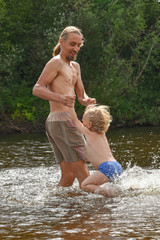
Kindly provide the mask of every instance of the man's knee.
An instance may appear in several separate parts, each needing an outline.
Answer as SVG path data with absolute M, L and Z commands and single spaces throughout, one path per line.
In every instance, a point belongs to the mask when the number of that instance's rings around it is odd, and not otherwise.
M 67 180 L 71 180 L 71 181 L 75 179 L 75 174 L 73 172 L 69 171 L 65 172 L 63 172 L 62 175 L 63 178 Z
M 81 187 L 81 183 L 89 176 L 89 171 L 87 166 L 85 162 L 81 161 L 76 162 L 72 163 L 73 170 L 77 179 L 78 179 L 80 185 Z
M 71 172 L 65 172 L 67 173 L 62 173 L 61 176 L 61 178 L 59 182 L 58 186 L 67 187 L 72 186 L 73 183 L 75 179 L 75 175 Z
M 89 176 L 89 172 L 88 168 L 86 164 L 83 160 L 78 160 L 80 161 L 74 162 L 71 163 L 74 173 L 79 174 L 77 175 L 81 174 L 79 175 L 85 175 L 87 178 Z

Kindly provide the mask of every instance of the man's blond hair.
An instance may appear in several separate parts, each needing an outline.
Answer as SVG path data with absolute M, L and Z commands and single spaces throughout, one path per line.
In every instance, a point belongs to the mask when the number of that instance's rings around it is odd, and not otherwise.
M 74 33 L 80 35 L 82 38 L 82 45 L 80 46 L 83 46 L 83 40 L 84 42 L 83 34 L 82 34 L 80 29 L 74 26 L 69 26 L 65 28 L 61 33 L 59 38 L 62 38 L 64 42 L 65 41 L 66 41 L 68 37 L 69 33 Z M 60 43 L 59 43 L 54 47 L 53 52 L 53 56 L 57 56 L 60 52 L 61 48 L 60 50 Z
M 90 105 L 88 106 L 87 106 L 84 113 L 88 118 L 92 125 L 90 129 L 91 131 L 99 133 L 103 133 L 107 131 L 109 127 L 112 120 L 112 116 L 110 115 L 110 111 L 108 106 L 102 105 Z

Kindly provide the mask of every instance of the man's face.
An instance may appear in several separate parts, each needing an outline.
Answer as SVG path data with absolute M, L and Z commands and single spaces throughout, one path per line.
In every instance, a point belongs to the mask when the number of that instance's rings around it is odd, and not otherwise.
M 65 41 L 61 39 L 60 40 L 61 47 L 61 51 L 63 55 L 64 56 L 65 56 L 68 61 L 72 61 L 77 59 L 76 58 L 81 46 L 82 46 L 82 37 L 79 35 L 75 33 L 70 33 L 69 32 L 68 37 Z

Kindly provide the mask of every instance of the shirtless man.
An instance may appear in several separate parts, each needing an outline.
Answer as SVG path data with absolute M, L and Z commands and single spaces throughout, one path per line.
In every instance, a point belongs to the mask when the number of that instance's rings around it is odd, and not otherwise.
M 89 98 L 85 92 L 81 77 L 80 67 L 78 63 L 75 62 L 77 54 L 83 44 L 83 36 L 79 29 L 70 25 L 64 29 L 60 35 L 59 42 L 54 49 L 53 57 L 45 66 L 37 82 L 33 88 L 33 95 L 40 97 L 40 98 L 48 100 L 50 104 L 50 113 L 46 122 L 46 132 L 57 161 L 61 169 L 61 178 L 58 185 L 59 186 L 67 187 L 72 185 L 75 178 L 77 178 L 80 186 L 84 179 L 90 175 L 85 161 L 87 160 L 86 156 L 84 139 L 82 135 L 75 127 L 68 112 L 70 108 L 74 106 L 76 97 L 75 92 L 77 93 L 78 100 L 82 105 L 86 106 L 90 104 L 93 104 L 97 101 L 93 98 Z

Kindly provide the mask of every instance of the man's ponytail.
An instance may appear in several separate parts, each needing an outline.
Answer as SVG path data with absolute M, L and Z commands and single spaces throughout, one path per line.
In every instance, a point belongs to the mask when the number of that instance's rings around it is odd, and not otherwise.
M 60 47 L 60 43 L 59 43 L 54 47 L 53 52 L 53 56 L 57 56 L 60 52 L 61 48 Z

